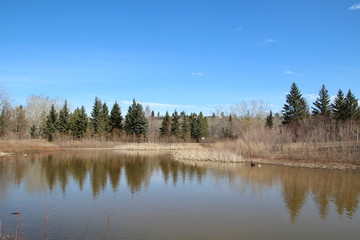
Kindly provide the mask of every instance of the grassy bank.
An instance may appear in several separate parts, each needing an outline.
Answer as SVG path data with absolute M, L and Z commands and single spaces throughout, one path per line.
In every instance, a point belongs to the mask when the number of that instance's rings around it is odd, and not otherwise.
M 233 141 L 218 142 L 205 149 L 190 151 L 174 151 L 173 155 L 176 160 L 187 161 L 192 161 L 196 160 L 200 161 L 219 162 L 243 162 L 248 163 L 251 161 L 258 164 L 268 164 L 290 166 L 314 168 L 343 169 L 360 169 L 360 142 L 344 142 L 322 143 L 295 143 L 287 144 L 256 142 L 245 142 L 242 140 L 235 140 Z
M 198 161 L 244 163 L 252 161 L 257 163 L 316 168 L 347 169 L 360 169 L 360 142 L 305 143 L 299 143 L 283 144 L 267 142 L 246 142 L 242 140 L 225 141 L 213 143 L 139 143 L 132 143 L 110 142 L 92 140 L 76 141 L 57 141 L 50 143 L 44 140 L 24 140 L 20 141 L 12 140 L 8 141 L 2 140 L 0 143 L 0 157 L 4 157 L 15 154 L 27 154 L 36 152 L 53 151 L 64 149 L 106 149 L 130 151 L 134 150 L 139 151 L 166 150 L 170 150 L 175 160 L 188 161 L 186 160 Z

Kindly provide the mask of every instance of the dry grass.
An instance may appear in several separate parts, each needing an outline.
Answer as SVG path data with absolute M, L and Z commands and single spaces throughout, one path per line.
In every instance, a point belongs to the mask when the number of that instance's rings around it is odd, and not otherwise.
M 190 150 L 184 151 L 176 151 L 172 152 L 172 155 L 175 160 L 190 160 L 201 161 L 220 162 L 245 162 L 245 159 L 240 155 L 227 151 L 218 151 L 211 149 L 207 149 L 203 148 L 201 149 Z
M 0 157 L 4 156 L 8 156 L 13 154 L 26 153 L 48 151 L 52 151 L 62 149 L 84 149 L 88 148 L 97 149 L 104 149 L 127 150 L 148 150 L 146 151 L 155 150 L 191 150 L 202 149 L 201 145 L 197 143 L 131 143 L 127 143 L 107 141 L 91 140 L 85 140 L 87 139 L 79 141 L 69 140 L 58 140 L 50 143 L 45 140 L 0 140 Z
M 43 151 L 54 150 L 58 148 L 56 144 L 50 143 L 45 140 L 0 140 L 0 152 L 5 153 L 17 153 L 34 152 Z

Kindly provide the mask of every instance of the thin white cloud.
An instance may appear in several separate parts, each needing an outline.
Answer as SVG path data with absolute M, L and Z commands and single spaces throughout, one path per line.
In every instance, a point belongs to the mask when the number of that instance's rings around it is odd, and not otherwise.
M 262 40 L 259 44 L 262 45 L 266 45 L 275 43 L 280 42 L 278 40 L 271 38 L 266 39 Z
M 271 38 L 267 39 L 265 39 L 264 42 L 267 43 L 271 43 L 276 42 L 276 40 Z
M 239 32 L 243 31 L 243 28 L 242 27 L 238 27 L 231 30 L 234 32 Z
M 360 3 L 358 3 L 353 5 L 348 9 L 351 10 L 360 10 Z
M 294 72 L 289 70 L 287 70 L 283 73 L 286 74 L 294 74 Z
M 192 75 L 195 76 L 202 76 L 205 75 L 201 72 L 193 72 Z

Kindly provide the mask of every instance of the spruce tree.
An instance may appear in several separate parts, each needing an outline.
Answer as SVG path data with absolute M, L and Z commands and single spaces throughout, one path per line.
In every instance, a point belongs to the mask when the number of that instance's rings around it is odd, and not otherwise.
M 129 107 L 128 112 L 125 118 L 125 124 L 124 128 L 127 134 L 133 137 L 136 137 L 139 142 L 141 138 L 142 137 L 146 137 L 148 132 L 148 122 L 146 118 L 141 104 L 137 103 L 136 102 L 134 98 L 132 105 L 130 106 Z
M 115 129 L 121 130 L 122 128 L 122 122 L 123 118 L 121 114 L 121 110 L 119 104 L 116 102 L 115 102 L 111 111 L 110 116 L 110 123 L 109 123 L 111 128 L 111 132 Z
M 171 135 L 177 137 L 175 138 L 179 138 L 180 134 L 180 117 L 177 111 L 175 110 L 176 111 L 172 114 L 171 123 Z
M 344 106 L 345 112 L 345 118 L 348 119 L 356 119 L 359 115 L 359 110 L 358 99 L 356 99 L 355 95 L 349 90 L 345 98 L 344 104 L 346 105 Z
M 54 104 L 52 104 L 50 110 L 50 111 L 47 116 L 46 121 L 46 126 L 44 130 L 44 132 L 49 142 L 53 141 L 54 137 L 55 132 L 56 134 L 56 129 L 58 117 L 56 112 Z
M 203 114 L 204 113 L 200 112 L 197 118 L 198 126 L 197 142 L 198 141 L 199 141 L 207 136 L 208 125 L 207 118 L 203 116 Z
M 63 107 L 60 111 L 58 120 L 57 129 L 59 133 L 64 134 L 68 134 L 68 133 L 70 129 L 70 118 L 68 106 L 66 99 L 63 106 Z
M 101 130 L 102 122 L 101 113 L 102 109 L 102 105 L 101 100 L 97 97 L 96 96 L 92 112 L 91 113 L 91 120 L 92 130 L 94 134 L 98 134 Z
M 270 112 L 266 119 L 265 126 L 266 127 L 271 129 L 271 127 L 272 129 L 274 125 L 273 120 L 273 115 L 271 110 Z
M 171 119 L 167 110 L 166 113 L 164 117 L 163 118 L 162 124 L 160 130 L 160 136 L 163 137 L 169 137 L 171 133 Z
M 315 115 L 320 115 L 325 117 L 329 117 L 331 112 L 330 95 L 329 97 L 328 91 L 325 86 L 326 85 L 322 85 L 322 87 L 315 102 L 313 103 L 314 107 L 312 107 L 312 114 Z
M 18 135 L 19 139 L 22 139 L 25 135 L 25 134 L 27 127 L 27 122 L 26 118 L 25 109 L 24 109 L 21 104 L 20 106 L 16 108 L 16 134 Z
M 105 102 L 102 106 L 101 113 L 101 123 L 100 132 L 103 133 L 107 133 L 111 132 L 111 128 L 109 115 L 109 111 L 106 103 Z
M 76 129 L 77 131 L 76 120 L 77 120 L 80 109 L 78 108 L 77 108 L 71 113 L 70 114 L 70 121 L 69 119 L 70 125 L 70 130 L 73 137 L 75 139 L 77 138 Z
M 73 114 L 71 116 L 71 130 L 74 138 L 76 139 L 84 137 L 87 129 L 88 123 L 88 117 L 84 106 L 82 106 L 81 109 L 78 108 L 74 110 Z
M 76 121 L 77 128 L 78 132 L 78 136 L 80 137 L 84 137 L 88 126 L 88 117 L 84 106 L 82 106 L 79 112 L 78 117 Z
M 344 96 L 343 91 L 340 89 L 332 104 L 331 103 L 332 114 L 335 119 L 340 120 L 344 120 L 346 117 L 345 97 Z
M 308 117 L 309 113 L 308 107 L 305 100 L 302 95 L 296 84 L 297 83 L 293 83 L 291 87 L 290 93 L 286 95 L 286 103 L 283 108 L 283 118 L 284 116 L 283 124 L 288 124 L 294 121 L 300 120 L 305 118 Z
M 198 132 L 199 134 L 198 129 L 198 122 L 199 124 L 197 117 L 198 116 L 194 113 L 193 113 L 189 116 L 190 128 L 190 135 L 192 139 L 197 141 L 199 139 Z
M 181 115 L 180 132 L 180 137 L 184 142 L 188 138 L 189 132 L 189 122 L 188 118 L 185 113 L 186 112 L 181 112 L 180 117 Z

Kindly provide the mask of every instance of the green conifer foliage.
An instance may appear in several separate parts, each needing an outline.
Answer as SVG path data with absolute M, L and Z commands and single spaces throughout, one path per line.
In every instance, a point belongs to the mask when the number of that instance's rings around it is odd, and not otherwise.
M 322 85 L 322 87 L 315 102 L 313 103 L 314 107 L 312 107 L 312 114 L 314 115 L 318 115 L 326 117 L 329 117 L 331 112 L 330 95 L 329 97 L 328 91 L 325 86 L 326 85 Z
M 189 135 L 189 131 L 190 129 L 188 117 L 187 117 L 185 112 L 181 112 L 180 117 L 181 115 L 180 132 L 180 139 L 183 139 L 181 140 L 186 141 Z
M 111 128 L 111 132 L 115 129 L 121 130 L 123 128 L 122 124 L 123 118 L 121 114 L 121 110 L 119 104 L 116 102 L 115 102 L 112 108 L 110 115 L 110 123 L 109 123 Z
M 20 106 L 16 108 L 16 133 L 19 138 L 20 139 L 24 138 L 24 137 L 26 133 L 27 126 L 28 124 L 26 118 L 25 109 L 24 109 L 21 104 Z
M 88 123 L 88 117 L 86 113 L 85 108 L 83 105 L 80 110 L 79 108 L 78 108 L 74 110 L 73 114 L 71 116 L 71 130 L 75 139 L 82 138 L 84 137 L 87 129 Z
M 146 138 L 148 131 L 148 122 L 146 118 L 141 104 L 137 103 L 136 102 L 134 98 L 132 105 L 130 106 L 129 107 L 128 112 L 125 118 L 125 124 L 124 128 L 126 133 L 134 138 L 135 136 L 138 142 L 139 141 L 140 141 L 142 137 Z
M 265 126 L 266 127 L 271 129 L 271 127 L 272 129 L 274 125 L 273 120 L 273 115 L 271 110 L 270 112 L 266 119 Z
M 58 120 L 57 127 L 58 132 L 65 135 L 69 133 L 70 127 L 70 118 L 68 106 L 66 99 L 63 106 L 63 107 L 60 111 Z
M 46 126 L 44 130 L 44 134 L 45 134 L 49 142 L 53 141 L 54 137 L 55 132 L 56 134 L 56 129 L 58 117 L 56 112 L 54 104 L 52 104 L 50 110 L 49 114 L 47 115 L 46 122 Z
M 294 121 L 300 120 L 305 118 L 309 116 L 309 112 L 307 104 L 300 91 L 295 83 L 293 83 L 291 87 L 290 93 L 286 95 L 286 103 L 283 108 L 283 118 L 284 116 L 283 124 L 288 124 Z
M 102 117 L 101 119 L 102 105 L 101 100 L 97 97 L 96 96 L 92 112 L 91 113 L 91 120 L 92 130 L 94 134 L 96 134 L 100 133 L 102 125 Z
M 346 116 L 345 98 L 342 90 L 340 89 L 332 104 L 331 103 L 332 113 L 333 117 L 338 120 L 345 120 Z
M 347 94 L 344 102 L 345 104 L 344 108 L 345 110 L 345 118 L 348 119 L 355 119 L 359 117 L 359 110 L 358 99 L 356 99 L 355 95 L 349 90 Z
M 197 141 L 199 141 L 207 136 L 208 126 L 207 118 L 203 116 L 203 114 L 204 113 L 200 112 L 197 118 L 198 126 L 198 132 L 197 137 L 198 135 Z
M 163 118 L 162 124 L 160 130 L 160 136 L 163 137 L 169 137 L 171 133 L 171 119 L 169 115 L 168 110 Z
M 198 141 L 199 137 L 198 132 L 199 134 L 198 129 L 198 122 L 199 124 L 197 117 L 198 116 L 194 113 L 193 113 L 189 116 L 190 128 L 190 133 L 191 139 Z
M 176 137 L 177 138 L 181 137 L 180 136 L 180 116 L 176 110 L 175 111 L 172 115 L 171 122 L 171 135 Z
M 84 137 L 85 134 L 88 126 L 88 117 L 84 106 L 82 106 L 78 115 L 77 121 L 76 124 L 78 128 L 78 132 L 80 137 Z
M 100 116 L 101 114 L 100 134 L 101 132 L 102 134 L 111 132 L 111 128 L 109 115 L 109 111 L 107 106 L 105 102 L 102 106 L 101 112 Z

